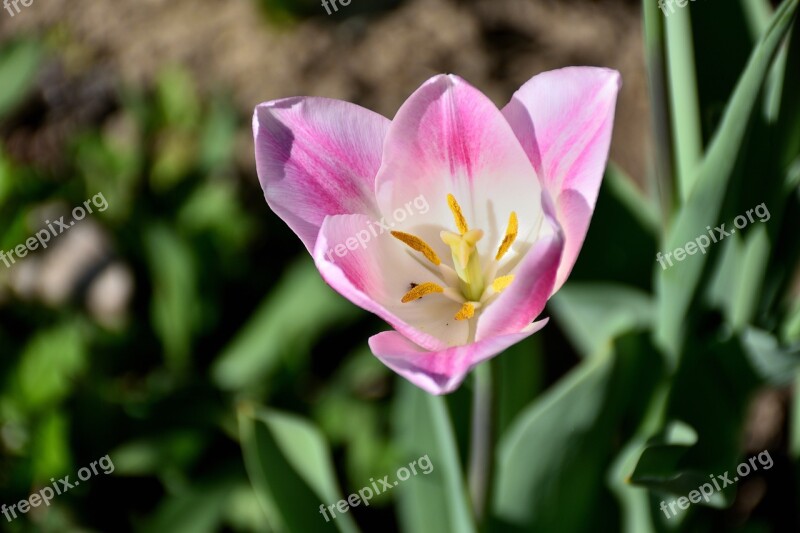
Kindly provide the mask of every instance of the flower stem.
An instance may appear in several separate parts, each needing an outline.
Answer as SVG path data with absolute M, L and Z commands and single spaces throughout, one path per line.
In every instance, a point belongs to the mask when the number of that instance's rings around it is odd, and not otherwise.
M 473 414 L 471 432 L 471 444 L 469 470 L 469 484 L 471 498 L 476 519 L 479 524 L 483 521 L 488 496 L 491 465 L 492 423 L 492 379 L 490 362 L 486 362 L 475 368 L 475 377 L 473 403 Z

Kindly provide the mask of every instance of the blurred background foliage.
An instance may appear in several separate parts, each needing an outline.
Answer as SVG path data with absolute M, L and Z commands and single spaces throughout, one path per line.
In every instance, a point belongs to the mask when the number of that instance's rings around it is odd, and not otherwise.
M 445 70 L 462 74 L 502 105 L 520 83 L 541 70 L 577 63 L 617 67 L 624 75 L 612 156 L 585 246 L 568 285 L 549 303 L 550 326 L 495 360 L 495 458 L 489 531 L 798 531 L 798 503 L 800 312 L 797 229 L 800 225 L 800 35 L 791 22 L 796 2 L 700 0 L 665 18 L 654 1 L 354 1 L 329 18 L 315 0 L 160 2 L 34 4 L 12 18 L 0 12 L 0 250 L 15 248 L 50 221 L 101 192 L 109 204 L 12 268 L 0 264 L 0 503 L 12 503 L 110 453 L 115 472 L 98 476 L 10 524 L 0 517 L 1 531 L 373 531 L 472 531 L 461 474 L 468 453 L 471 381 L 446 399 L 429 397 L 390 374 L 369 352 L 365 339 L 387 327 L 326 288 L 300 242 L 266 207 L 255 175 L 249 127 L 252 106 L 263 100 L 302 93 L 345 98 L 389 115 L 429 75 Z M 696 506 L 668 521 L 657 507 L 767 448 L 776 464 L 744 478 L 712 507 Z M 658 267 L 656 256 L 764 202 L 772 216 L 665 272 Z M 317 511 L 427 453 L 435 468 L 327 524 Z

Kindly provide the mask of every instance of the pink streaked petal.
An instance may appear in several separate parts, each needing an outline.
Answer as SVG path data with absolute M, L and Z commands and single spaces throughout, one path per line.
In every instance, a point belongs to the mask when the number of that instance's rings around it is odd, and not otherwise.
M 512 210 L 517 212 L 521 234 L 541 222 L 541 187 L 530 162 L 511 128 L 496 106 L 482 93 L 457 76 L 441 75 L 430 79 L 403 104 L 392 123 L 386 138 L 382 166 L 376 179 L 376 197 L 382 213 L 389 219 L 395 211 L 422 196 L 431 207 L 426 213 L 417 213 L 407 223 L 409 231 L 415 226 L 426 228 L 430 235 L 423 233 L 431 245 L 438 246 L 438 232 L 445 227 L 454 229 L 452 215 L 447 204 L 447 194 L 452 193 L 460 204 L 470 226 L 481 229 L 486 233 L 478 246 L 482 253 L 489 253 L 489 248 L 496 248 L 504 233 L 504 223 Z
M 412 341 L 428 350 L 441 350 L 453 345 L 466 343 L 469 335 L 468 323 L 452 319 L 461 306 L 439 294 L 432 294 L 419 300 L 407 303 L 401 303 L 402 296 L 410 289 L 410 284 L 436 280 L 433 274 L 395 239 L 387 233 L 374 235 L 369 231 L 371 220 L 363 215 L 339 215 L 325 218 L 313 253 L 316 265 L 325 281 L 335 290 L 355 304 L 379 316 Z M 356 244 L 358 237 L 365 243 L 364 247 Z M 335 253 L 340 244 L 341 255 Z M 353 246 L 345 251 L 348 242 Z
M 612 132 L 617 95 L 621 85 L 619 72 L 610 69 L 590 67 L 571 67 L 538 74 L 519 89 L 503 112 L 556 204 L 557 217 L 565 232 L 565 248 L 554 290 L 558 290 L 569 275 L 580 251 L 594 210 L 599 189 L 607 161 Z
M 258 175 L 268 204 L 302 240 L 308 250 L 312 250 L 322 222 L 327 215 L 362 213 L 374 217 L 377 211 L 374 195 L 374 180 L 380 166 L 383 143 L 390 121 L 384 117 L 354 104 L 330 99 L 296 97 L 264 103 L 256 107 L 253 122 Z
M 381 333 L 369 338 L 369 344 L 372 351 L 383 363 L 415 385 L 432 394 L 438 395 L 450 393 L 460 385 L 466 376 L 476 365 L 493 357 L 540 330 L 546 325 L 548 318 L 528 325 L 521 331 L 510 334 L 493 337 L 467 345 L 453 347 L 439 351 L 428 351 L 418 346 L 399 333 L 391 331 Z
M 512 272 L 515 276 L 514 280 L 494 301 L 489 303 L 478 319 L 476 338 L 479 342 L 484 339 L 516 332 L 530 324 L 542 311 L 552 293 L 558 270 L 564 242 L 561 232 L 554 221 L 547 219 L 553 226 L 552 231 L 542 236 L 526 254 L 518 266 Z

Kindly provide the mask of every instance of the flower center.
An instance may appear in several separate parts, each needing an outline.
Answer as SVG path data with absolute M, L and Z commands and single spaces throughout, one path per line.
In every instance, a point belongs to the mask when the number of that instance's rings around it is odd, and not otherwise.
M 432 294 L 440 294 L 461 304 L 461 308 L 455 315 L 455 320 L 463 320 L 472 318 L 477 310 L 486 305 L 491 298 L 505 289 L 513 280 L 513 275 L 496 277 L 500 261 L 508 251 L 516 239 L 518 232 L 518 220 L 515 212 L 511 212 L 505 235 L 493 260 L 484 268 L 476 245 L 484 237 L 484 232 L 478 228 L 470 230 L 461 208 L 453 194 L 448 194 L 447 201 L 453 216 L 458 233 L 447 231 L 440 232 L 441 240 L 450 247 L 453 264 L 453 268 L 443 264 L 433 249 L 422 239 L 412 234 L 396 231 L 390 232 L 393 236 L 414 250 L 420 253 L 429 261 L 439 268 L 443 285 L 432 282 L 413 284 L 410 290 L 402 298 L 402 303 L 408 303 Z

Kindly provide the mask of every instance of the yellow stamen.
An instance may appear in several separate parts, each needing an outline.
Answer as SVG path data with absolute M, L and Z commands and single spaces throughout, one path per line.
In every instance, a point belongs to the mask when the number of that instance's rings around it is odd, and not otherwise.
M 500 260 L 510 248 L 517 236 L 518 232 L 518 222 L 516 213 L 512 211 L 510 215 L 508 224 L 505 236 L 500 246 L 496 255 L 496 260 Z
M 453 215 L 455 220 L 456 225 L 459 231 L 462 235 L 469 231 L 467 223 L 461 208 L 456 199 L 452 194 L 448 194 L 447 198 L 448 204 Z
M 430 246 L 420 238 L 410 234 L 398 231 L 391 231 L 391 235 L 404 243 L 414 250 L 421 253 L 432 263 L 437 266 L 441 264 L 441 260 Z
M 427 295 L 435 293 L 443 293 L 444 289 L 440 286 L 431 282 L 425 282 L 414 287 L 404 295 L 400 302 L 407 303 L 421 298 Z
M 514 275 L 507 275 L 500 277 L 496 278 L 492 284 L 493 290 L 497 293 L 501 292 L 510 285 L 514 278 Z
M 473 317 L 475 313 L 475 307 L 473 303 L 469 302 L 465 302 L 459 311 L 455 316 L 455 320 L 464 320 L 469 319 Z

